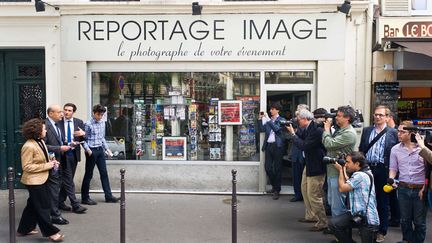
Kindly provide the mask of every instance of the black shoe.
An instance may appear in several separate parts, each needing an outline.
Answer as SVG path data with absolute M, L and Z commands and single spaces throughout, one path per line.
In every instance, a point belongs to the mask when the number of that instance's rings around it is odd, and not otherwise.
M 113 197 L 105 199 L 106 202 L 109 203 L 117 203 L 118 202 L 120 198 L 114 197 L 113 195 Z
M 52 221 L 53 224 L 62 225 L 70 224 L 69 223 L 69 221 L 61 217 L 57 218 L 53 218 Z
M 275 192 L 274 189 L 271 189 L 266 191 L 267 194 L 271 194 Z
M 301 197 L 300 199 L 293 197 L 295 198 L 290 199 L 290 203 L 291 202 L 303 201 L 303 200 Z
M 279 192 L 277 191 L 276 190 L 273 194 L 272 198 L 274 199 L 272 200 L 278 200 L 279 198 Z
M 74 213 L 81 214 L 86 213 L 84 212 L 88 209 L 82 206 L 78 205 L 78 206 L 73 208 L 72 210 Z
M 58 207 L 60 209 L 64 211 L 71 211 L 72 208 L 64 203 L 60 203 Z
M 81 204 L 92 205 L 97 205 L 97 202 L 93 201 L 92 199 L 88 198 L 89 199 L 85 199 L 81 201 Z

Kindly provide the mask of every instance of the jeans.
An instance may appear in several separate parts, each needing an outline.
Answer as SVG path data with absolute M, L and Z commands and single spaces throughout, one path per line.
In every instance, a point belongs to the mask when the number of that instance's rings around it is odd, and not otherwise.
M 95 148 L 97 149 L 92 148 L 92 154 L 90 157 L 86 152 L 86 161 L 85 172 L 82 184 L 81 193 L 83 201 L 89 199 L 89 189 L 91 180 L 93 176 L 93 171 L 96 164 L 99 171 L 100 178 L 103 190 L 105 195 L 105 199 L 110 199 L 113 197 L 111 191 L 106 164 L 105 156 L 102 147 Z
M 402 187 L 398 187 L 398 198 L 400 207 L 401 217 L 401 224 L 403 240 L 406 240 L 411 243 L 420 243 L 424 242 L 426 233 L 426 221 L 427 209 L 425 201 L 420 199 L 418 194 L 421 189 L 413 189 Z
M 340 243 L 351 243 L 356 242 L 352 238 L 352 228 L 356 226 L 352 220 L 351 212 L 346 212 L 342 214 L 331 218 L 329 222 L 329 228 L 334 234 Z M 361 225 L 357 227 L 359 227 L 361 239 L 361 243 L 374 243 L 376 238 L 376 233 L 379 226 L 371 225 Z
M 343 214 L 347 211 L 345 203 L 346 198 L 346 194 L 344 193 L 340 193 L 339 191 L 338 178 L 339 177 L 329 176 L 327 178 L 328 189 L 327 194 L 328 199 L 328 203 L 331 207 L 332 215 L 333 217 L 336 216 Z

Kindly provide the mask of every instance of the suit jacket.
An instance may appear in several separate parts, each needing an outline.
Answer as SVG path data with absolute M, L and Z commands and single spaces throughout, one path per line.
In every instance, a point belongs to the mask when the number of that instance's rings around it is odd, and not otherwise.
M 78 131 L 80 127 L 83 131 L 85 131 L 85 127 L 84 123 L 81 119 L 75 118 L 73 118 L 73 122 L 74 126 L 72 133 L 75 131 Z M 81 160 L 81 146 L 76 146 L 74 150 L 72 150 L 76 162 L 82 161 Z M 59 123 L 60 128 L 61 132 L 66 144 L 67 144 L 67 136 L 64 128 L 65 126 L 64 122 L 65 122 L 63 118 Z M 86 139 L 83 136 L 79 137 L 75 137 L 74 135 L 74 141 L 82 142 Z
M 397 130 L 393 128 L 388 127 L 388 129 L 386 133 L 384 151 L 384 163 L 388 168 L 389 164 L 389 163 L 391 148 L 398 143 Z M 365 127 L 362 132 L 360 145 L 359 146 L 359 151 L 363 152 L 366 156 L 366 150 L 369 144 L 369 139 L 370 135 L 375 127 L 373 126 L 369 126 L 371 127 Z
M 61 146 L 63 145 L 63 141 L 59 137 L 55 129 L 56 129 L 51 123 L 48 118 L 47 120 L 46 118 L 45 123 L 47 131 L 46 138 L 45 136 L 44 140 L 47 146 L 49 152 L 54 152 L 55 154 L 56 160 L 62 162 L 62 155 Z
M 48 162 L 47 164 L 46 158 L 43 151 L 36 141 L 32 139 L 28 139 L 24 144 L 21 150 L 21 160 L 23 173 L 22 175 L 21 182 L 26 185 L 40 185 L 44 184 L 47 180 L 49 175 L 49 171 L 52 167 Z
M 265 150 L 268 145 L 267 141 L 269 137 L 271 131 L 272 129 L 275 133 L 275 141 L 278 148 L 284 148 L 286 136 L 285 135 L 286 128 L 280 124 L 280 120 L 286 120 L 280 116 L 273 122 L 269 121 L 264 125 L 262 124 L 262 120 L 258 120 L 258 128 L 260 132 L 265 132 L 265 137 L 262 149 L 262 151 L 266 151 Z
M 293 141 L 294 145 L 302 151 L 304 151 L 305 156 L 306 168 L 306 176 L 315 176 L 324 174 L 326 171 L 326 165 L 323 161 L 326 151 L 322 142 L 323 128 L 319 128 L 313 120 L 303 132 L 298 132 Z

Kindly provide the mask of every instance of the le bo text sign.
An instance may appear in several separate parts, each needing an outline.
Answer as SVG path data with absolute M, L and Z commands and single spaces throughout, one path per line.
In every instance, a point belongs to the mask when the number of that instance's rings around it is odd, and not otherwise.
M 385 18 L 380 21 L 380 32 L 379 34 L 380 38 L 432 38 L 432 18 L 426 19 L 425 18 L 421 19 L 417 18 L 401 19 L 391 19 Z
M 194 16 L 190 15 L 150 15 L 146 16 L 134 15 L 102 15 L 80 16 L 62 16 L 62 59 L 69 61 L 217 61 L 284 60 L 340 60 L 344 59 L 345 31 L 345 15 L 337 13 L 324 13 L 320 14 L 300 15 L 289 14 L 207 15 Z

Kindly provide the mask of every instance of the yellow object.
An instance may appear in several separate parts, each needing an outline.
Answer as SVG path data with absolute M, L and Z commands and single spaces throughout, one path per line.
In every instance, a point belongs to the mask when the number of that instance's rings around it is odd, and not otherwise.
M 391 185 L 385 185 L 383 188 L 384 192 L 389 193 L 394 189 Z

